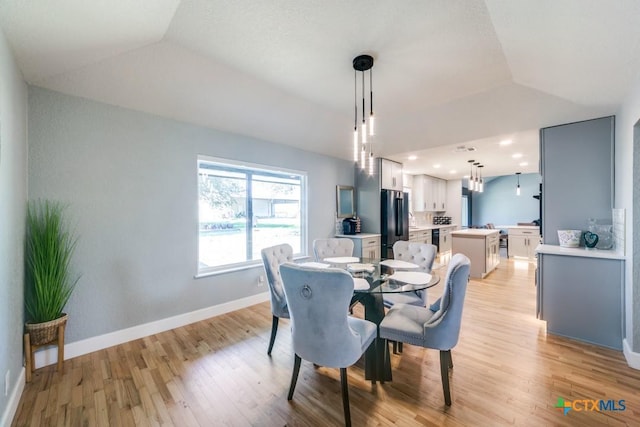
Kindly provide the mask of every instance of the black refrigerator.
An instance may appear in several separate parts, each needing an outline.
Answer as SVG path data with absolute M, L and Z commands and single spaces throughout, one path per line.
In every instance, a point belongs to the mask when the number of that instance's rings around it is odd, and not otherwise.
M 399 240 L 408 240 L 409 228 L 409 202 L 408 193 L 404 193 L 400 191 L 386 190 L 381 190 L 381 257 L 384 259 L 391 259 L 394 257 L 392 249 L 394 243 Z

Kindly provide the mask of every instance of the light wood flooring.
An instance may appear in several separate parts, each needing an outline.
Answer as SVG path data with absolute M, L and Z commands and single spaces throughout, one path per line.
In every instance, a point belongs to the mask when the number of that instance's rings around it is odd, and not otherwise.
M 546 334 L 544 322 L 535 319 L 534 265 L 503 258 L 497 270 L 481 281 L 473 279 L 468 286 L 459 343 L 452 351 L 454 368 L 451 374 L 452 407 L 444 406 L 440 376 L 438 352 L 405 345 L 403 355 L 392 355 L 393 382 L 374 385 L 364 380 L 362 360 L 348 370 L 353 426 L 391 426 L 451 425 L 455 426 L 640 425 L 640 372 L 627 367 L 622 353 Z M 66 361 L 64 376 L 55 372 L 55 365 L 39 369 L 24 390 L 13 426 L 149 426 L 164 425 L 187 426 L 306 426 L 343 425 L 339 370 L 318 367 L 303 361 L 293 402 L 286 399 L 293 362 L 288 321 L 281 321 L 272 356 L 266 354 L 272 316 L 267 302 L 241 310 Z M 581 399 L 625 400 L 626 411 L 593 412 L 572 410 L 566 416 L 555 406 L 559 396 L 569 401 Z M 434 301 L 442 290 L 439 286 L 429 291 L 429 300 Z M 355 316 L 362 316 L 362 309 L 356 308 Z

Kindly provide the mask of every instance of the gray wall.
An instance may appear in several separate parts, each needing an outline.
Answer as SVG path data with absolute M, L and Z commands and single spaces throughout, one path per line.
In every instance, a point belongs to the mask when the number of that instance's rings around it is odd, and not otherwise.
M 497 225 L 514 225 L 520 222 L 529 222 L 539 218 L 539 202 L 531 196 L 539 194 L 539 184 L 541 180 L 540 174 L 524 174 L 520 175 L 521 196 L 516 196 L 517 177 L 513 175 L 495 177 L 485 184 L 483 193 L 472 192 L 472 225 L 483 225 L 490 223 Z
M 640 173 L 633 167 L 640 165 L 640 150 L 638 150 L 638 143 L 634 144 L 634 128 L 640 119 L 640 78 L 638 78 L 621 107 L 616 114 L 615 168 L 614 207 L 626 209 L 625 250 L 626 259 L 625 268 L 625 336 L 628 346 L 635 354 L 635 361 L 640 368 L 640 251 L 636 250 L 640 241 L 634 231 L 640 228 L 640 215 L 635 215 L 640 209 Z M 640 133 L 638 126 L 635 131 Z
M 0 425 L 7 414 L 9 398 L 4 395 L 4 383 L 6 371 L 10 372 L 10 395 L 17 385 L 18 374 L 22 368 L 23 353 L 22 336 L 24 317 L 23 305 L 24 273 L 24 260 L 23 256 L 24 230 L 27 190 L 27 150 L 26 131 L 27 109 L 27 88 L 15 63 L 2 30 L 0 28 L 0 385 Z
M 256 268 L 198 279 L 194 279 L 197 263 L 197 182 L 196 157 L 200 154 L 305 171 L 308 175 L 308 252 L 313 239 L 333 235 L 336 184 L 353 185 L 353 166 L 351 162 L 184 123 L 70 96 L 30 86 L 29 91 L 29 199 L 49 198 L 68 202 L 80 238 L 73 265 L 83 275 L 66 309 L 70 316 L 66 342 L 72 342 L 152 321 L 223 303 L 267 291 L 266 287 L 258 287 L 257 278 L 263 268 Z

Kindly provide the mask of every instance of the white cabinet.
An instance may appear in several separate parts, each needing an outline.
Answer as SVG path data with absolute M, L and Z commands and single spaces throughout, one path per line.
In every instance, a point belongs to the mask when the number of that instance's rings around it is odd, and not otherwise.
M 452 238 L 451 233 L 452 229 L 449 227 L 440 228 L 440 236 L 439 249 L 439 253 L 442 254 L 450 253 L 452 250 Z
M 419 243 L 432 244 L 432 230 L 425 230 L 419 229 L 421 230 L 410 230 L 409 235 L 409 242 Z
M 515 257 L 526 258 L 531 261 L 535 261 L 535 250 L 539 242 L 539 227 L 532 227 L 528 228 L 508 228 L 508 257 Z
M 381 246 L 380 237 L 371 237 L 362 240 L 362 245 L 361 254 L 358 255 L 359 257 L 375 259 L 379 259 L 381 255 Z
M 413 210 L 418 212 L 421 211 L 446 211 L 446 188 L 447 182 L 444 180 L 425 175 L 415 175 L 413 178 L 413 187 L 412 191 L 413 199 Z
M 485 267 L 487 272 L 492 271 L 499 263 L 499 233 L 497 233 L 486 237 L 486 254 Z
M 435 198 L 434 200 L 436 208 L 434 209 L 437 211 L 446 211 L 447 184 L 447 181 L 439 179 L 434 180 L 434 192 Z
M 340 234 L 335 236 L 341 238 L 350 238 L 354 243 L 353 257 L 379 259 L 381 252 L 381 240 L 379 234 L 361 233 L 363 234 L 347 235 Z
M 412 208 L 414 212 L 421 212 L 426 211 L 425 188 L 425 175 L 416 175 L 413 177 L 412 196 Z
M 381 189 L 403 191 L 403 183 L 402 164 L 386 159 L 380 158 L 380 169 Z

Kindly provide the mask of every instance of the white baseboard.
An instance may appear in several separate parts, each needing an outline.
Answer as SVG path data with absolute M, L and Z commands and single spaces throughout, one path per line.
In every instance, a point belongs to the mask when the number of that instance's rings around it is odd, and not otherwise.
M 626 338 L 623 341 L 623 353 L 627 362 L 628 366 L 632 367 L 632 368 L 640 370 L 640 353 L 633 352 L 630 345 Z
M 25 368 L 23 367 L 20 372 L 16 380 L 12 391 L 9 397 L 8 403 L 2 416 L 0 419 L 0 426 L 10 426 L 17 410 L 19 403 L 21 397 L 25 386 Z
M 233 311 L 248 307 L 269 300 L 269 293 L 265 292 L 225 303 L 159 320 L 75 342 L 65 345 L 65 359 L 76 357 L 116 345 L 183 326 Z M 53 346 L 36 352 L 34 362 L 36 368 L 57 363 L 57 348 Z

